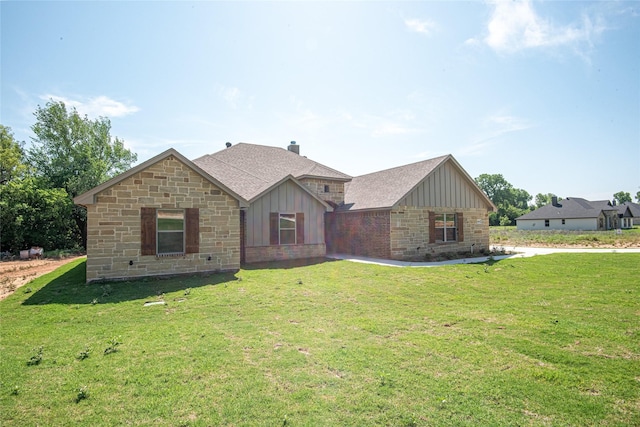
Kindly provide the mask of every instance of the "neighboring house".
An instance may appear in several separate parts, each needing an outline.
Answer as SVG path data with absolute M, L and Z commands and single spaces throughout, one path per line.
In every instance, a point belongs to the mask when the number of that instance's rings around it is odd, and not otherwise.
M 618 205 L 618 209 L 628 207 L 632 216 L 633 216 L 632 220 L 632 224 L 636 226 L 640 226 L 640 204 L 631 202 L 625 202 Z
M 397 260 L 417 260 L 429 255 L 441 253 L 478 252 L 489 249 L 489 235 L 488 212 L 494 210 L 495 206 L 452 156 L 448 155 L 353 178 L 345 187 L 345 201 L 333 214 L 328 214 L 327 235 L 328 251 L 333 252 Z
M 191 161 L 171 149 L 75 198 L 73 202 L 87 207 L 88 225 L 87 260 L 87 281 L 145 276 L 236 270 L 242 263 L 326 256 L 328 251 L 401 260 L 419 259 L 433 253 L 489 250 L 488 212 L 496 208 L 453 157 L 449 155 L 354 178 L 299 155 L 299 146 L 293 142 L 287 149 L 240 143 Z
M 588 201 L 582 198 L 571 197 L 559 201 L 555 196 L 551 203 L 524 215 L 516 219 L 517 229 L 522 230 L 587 230 L 598 231 L 625 228 L 631 228 L 633 216 L 631 209 L 627 206 L 621 205 L 617 206 L 608 201 Z

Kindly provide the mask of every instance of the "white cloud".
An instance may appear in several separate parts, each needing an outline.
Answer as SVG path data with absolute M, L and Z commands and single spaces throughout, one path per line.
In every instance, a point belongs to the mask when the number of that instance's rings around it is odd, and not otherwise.
M 561 25 L 556 24 L 538 15 L 534 9 L 531 0 L 515 1 L 498 1 L 493 2 L 494 8 L 493 13 L 487 26 L 488 33 L 483 41 L 496 52 L 511 53 L 527 49 L 568 46 L 576 49 L 584 44 L 591 46 L 593 37 L 599 35 L 604 29 L 600 19 L 596 17 L 595 21 L 587 15 L 583 15 L 579 24 Z M 468 39 L 464 44 L 471 45 L 477 44 L 477 39 Z
M 377 125 L 372 129 L 371 136 L 375 138 L 383 137 L 393 135 L 401 135 L 418 132 L 416 128 L 409 127 L 397 122 L 386 122 Z
M 508 114 L 502 111 L 500 111 L 484 118 L 481 122 L 478 132 L 478 136 L 474 138 L 474 142 L 460 149 L 459 154 L 468 156 L 475 155 L 479 155 L 485 152 L 499 142 L 499 138 L 510 133 L 526 130 L 534 126 L 529 122 L 531 121 Z
M 236 109 L 238 105 L 238 103 L 240 96 L 240 90 L 236 87 L 226 87 L 221 89 L 221 93 L 224 100 L 228 103 L 231 108 Z
M 238 88 L 236 87 L 219 86 L 217 90 L 220 96 L 227 104 L 230 108 L 235 110 L 241 108 L 252 109 L 253 105 L 254 97 L 248 96 Z
M 354 128 L 362 130 L 374 138 L 380 138 L 388 136 L 393 136 L 420 133 L 423 130 L 411 125 L 417 120 L 415 114 L 409 110 L 395 110 L 382 115 L 358 114 L 355 115 L 349 112 L 341 112 L 338 117 L 339 120 Z
M 411 19 L 405 19 L 404 21 L 405 25 L 409 30 L 427 35 L 429 35 L 437 28 L 437 24 L 433 21 L 429 20 Z
M 106 96 L 101 96 L 83 99 L 84 98 L 74 99 L 57 95 L 47 94 L 39 97 L 44 100 L 52 100 L 56 102 L 62 101 L 66 106 L 75 108 L 80 114 L 95 117 L 103 116 L 111 118 L 116 117 L 120 117 L 135 113 L 141 110 L 137 106 L 117 101 Z

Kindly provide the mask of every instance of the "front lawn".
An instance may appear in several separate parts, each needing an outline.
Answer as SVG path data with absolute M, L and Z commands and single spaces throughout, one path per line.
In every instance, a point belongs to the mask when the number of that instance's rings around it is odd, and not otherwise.
M 176 426 L 248 425 L 280 426 L 413 425 L 640 425 L 640 256 L 633 254 L 560 254 L 482 264 L 424 268 L 393 268 L 334 260 L 299 266 L 268 264 L 229 275 L 84 285 L 84 261 L 75 261 L 25 286 L 0 303 L 0 425 L 5 426 L 48 425 L 133 425 Z

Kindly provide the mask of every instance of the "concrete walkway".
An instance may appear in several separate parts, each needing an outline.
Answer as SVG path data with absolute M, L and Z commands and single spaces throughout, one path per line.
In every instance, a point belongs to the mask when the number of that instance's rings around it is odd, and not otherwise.
M 490 259 L 499 260 L 514 258 L 520 258 L 557 253 L 635 253 L 640 254 L 640 248 L 611 249 L 607 248 L 595 248 L 591 249 L 583 248 L 546 248 L 524 247 L 514 247 L 498 246 L 511 254 L 471 258 L 466 258 L 435 262 L 411 262 L 379 259 L 343 254 L 327 254 L 327 258 L 380 265 L 400 267 L 434 267 L 446 265 L 462 264 L 481 263 L 489 261 Z M 496 250 L 496 247 L 491 248 Z

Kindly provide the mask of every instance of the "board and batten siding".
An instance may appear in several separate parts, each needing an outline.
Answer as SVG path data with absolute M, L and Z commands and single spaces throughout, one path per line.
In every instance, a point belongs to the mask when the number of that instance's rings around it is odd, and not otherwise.
M 438 168 L 415 188 L 404 198 L 399 201 L 395 206 L 436 207 L 452 207 L 470 209 L 487 208 L 486 202 L 485 202 L 474 187 L 469 184 L 467 178 L 460 173 L 457 168 L 447 162 L 442 165 Z
M 280 185 L 253 202 L 246 212 L 246 247 L 270 245 L 269 216 L 270 212 L 291 213 L 304 212 L 304 226 L 305 244 L 324 244 L 324 219 L 325 207 L 308 193 L 291 181 L 286 181 Z

